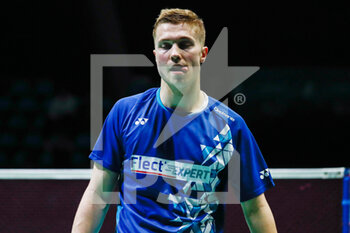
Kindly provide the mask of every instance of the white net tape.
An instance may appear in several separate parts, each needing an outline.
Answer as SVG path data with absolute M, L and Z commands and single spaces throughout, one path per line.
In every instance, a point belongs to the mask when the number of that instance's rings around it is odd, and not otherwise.
M 57 180 L 89 180 L 91 175 L 91 169 L 0 169 L 0 179 L 7 179 L 5 180 L 14 179 L 21 180 L 25 179 L 34 180 L 46 180 L 50 179 Z M 271 174 L 274 179 L 340 179 L 344 177 L 344 173 L 345 169 L 343 166 L 338 168 L 294 168 L 290 169 L 278 168 L 271 168 L 270 170 Z

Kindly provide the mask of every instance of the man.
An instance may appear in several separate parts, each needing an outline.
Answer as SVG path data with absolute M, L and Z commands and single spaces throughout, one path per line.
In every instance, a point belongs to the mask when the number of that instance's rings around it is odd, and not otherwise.
M 227 185 L 228 164 L 239 154 L 240 186 L 239 199 L 247 222 L 251 232 L 277 232 L 273 216 L 264 195 L 266 189 L 275 186 L 255 140 L 244 121 L 239 115 L 200 90 L 200 66 L 205 60 L 209 50 L 205 45 L 205 31 L 203 22 L 193 11 L 178 9 L 162 10 L 154 26 L 153 34 L 155 46 L 154 53 L 161 80 L 160 88 L 154 88 L 137 95 L 121 99 L 116 103 L 107 117 L 95 148 L 103 148 L 103 151 L 94 149 L 90 155 L 91 159 L 95 161 L 90 182 L 83 196 L 74 220 L 72 232 L 98 232 L 108 209 L 109 195 L 120 181 L 120 203 L 118 207 L 116 232 L 223 232 L 223 209 L 213 193 L 224 190 Z

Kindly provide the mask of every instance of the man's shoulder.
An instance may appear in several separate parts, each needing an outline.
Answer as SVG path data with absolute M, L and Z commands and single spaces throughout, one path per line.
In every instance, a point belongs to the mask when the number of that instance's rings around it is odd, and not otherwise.
M 156 95 L 156 92 L 158 88 L 153 88 L 149 89 L 144 92 L 126 97 L 124 97 L 115 102 L 115 104 L 111 110 L 111 114 L 126 115 L 131 112 L 137 110 L 137 108 L 144 106 L 146 102 L 148 102 L 154 100 Z
M 118 108 L 128 108 L 133 107 L 141 103 L 144 103 L 151 100 L 156 96 L 156 92 L 158 88 L 152 88 L 150 89 L 149 89 L 144 92 L 133 95 L 119 99 L 115 104 Z

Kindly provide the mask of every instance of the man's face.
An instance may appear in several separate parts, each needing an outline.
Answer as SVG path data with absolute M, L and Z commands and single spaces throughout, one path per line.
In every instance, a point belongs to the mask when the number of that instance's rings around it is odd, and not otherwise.
M 182 89 L 185 87 L 191 87 L 196 81 L 199 82 L 200 72 L 200 64 L 204 62 L 208 52 L 208 48 L 202 46 L 192 26 L 185 23 L 181 24 L 176 24 L 164 23 L 157 26 L 155 44 L 155 49 L 153 52 L 155 56 L 158 70 L 161 77 L 170 87 L 174 87 L 178 89 Z

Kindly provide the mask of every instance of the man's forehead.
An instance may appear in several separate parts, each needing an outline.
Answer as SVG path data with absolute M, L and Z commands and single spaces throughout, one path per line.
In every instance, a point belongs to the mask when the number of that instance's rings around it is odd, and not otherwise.
M 177 24 L 165 23 L 161 23 L 163 24 L 158 25 L 156 32 L 156 37 L 158 41 L 165 40 L 177 40 L 185 38 L 187 38 L 195 40 L 195 38 L 196 34 L 194 29 L 193 26 L 189 25 L 185 23 Z

